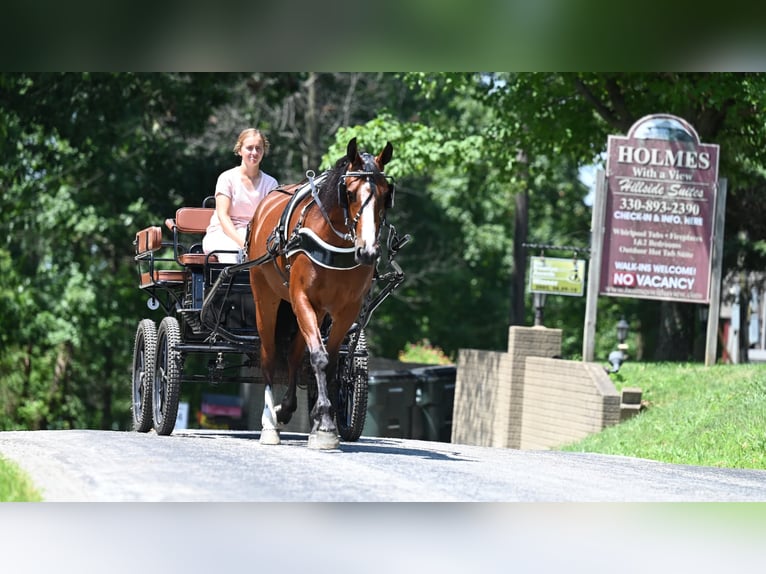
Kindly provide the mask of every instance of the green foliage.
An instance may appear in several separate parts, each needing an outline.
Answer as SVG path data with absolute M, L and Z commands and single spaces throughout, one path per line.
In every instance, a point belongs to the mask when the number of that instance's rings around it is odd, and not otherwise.
M 766 469 L 766 439 L 763 434 L 763 411 L 766 405 L 766 364 L 702 366 L 698 364 L 628 363 L 619 370 L 622 380 L 618 386 L 640 387 L 648 408 L 635 417 L 562 449 L 567 451 L 590 452 L 637 457 L 672 463 L 734 468 Z
M 409 341 L 436 340 L 450 357 L 460 348 L 505 349 L 511 307 L 510 278 L 530 252 L 514 253 L 515 223 L 520 199 L 529 200 L 528 242 L 589 246 L 590 209 L 577 170 L 604 152 L 608 133 L 620 133 L 643 115 L 660 111 L 678 114 L 695 125 L 704 141 L 721 144 L 721 174 L 729 178 L 724 269 L 761 268 L 766 262 L 766 229 L 760 203 L 766 171 L 766 76 L 757 74 L 453 73 L 300 73 L 200 74 L 0 73 L 0 183 L 4 192 L 0 217 L 0 428 L 128 428 L 130 370 L 135 324 L 147 314 L 144 294 L 137 289 L 132 243 L 136 230 L 161 223 L 183 205 L 197 205 L 213 191 L 218 172 L 236 163 L 230 147 L 240 129 L 254 124 L 265 129 L 273 145 L 264 167 L 285 183 L 302 179 L 306 169 L 327 167 L 343 154 L 350 137 L 357 137 L 361 147 L 376 154 L 388 140 L 394 144 L 394 158 L 386 171 L 397 178 L 397 200 L 388 220 L 414 239 L 397 258 L 406 273 L 405 283 L 378 309 L 367 330 L 372 353 L 393 358 Z M 615 345 L 614 324 L 624 314 L 631 325 L 631 359 L 651 358 L 652 348 L 678 349 L 685 359 L 692 353 L 682 345 L 660 345 L 661 314 L 655 302 L 600 298 L 597 356 L 604 358 Z M 575 357 L 581 352 L 584 298 L 547 297 L 544 324 L 564 330 L 564 356 Z M 525 323 L 532 324 L 533 311 L 527 294 Z M 700 334 L 687 325 L 683 342 Z M 686 310 L 677 315 L 688 324 L 693 313 Z M 550 256 L 572 257 L 572 252 L 546 252 Z
M 0 502 L 37 502 L 42 501 L 42 497 L 32 484 L 27 476 L 19 469 L 17 465 L 1 457 L 0 458 Z
M 209 115 L 209 106 L 220 100 L 224 84 L 201 77 L 167 74 L 7 74 L 0 77 L 2 148 L 4 160 L 0 164 L 5 209 L 0 214 L 0 288 L 3 323 L 0 371 L 3 380 L 0 428 L 54 428 L 126 426 L 129 412 L 112 412 L 112 396 L 125 394 L 134 320 L 142 313 L 132 262 L 132 234 L 162 217 L 151 213 L 172 214 L 181 200 L 172 190 L 184 181 L 185 137 L 202 127 Z M 161 174 L 152 166 L 162 164 Z
M 402 351 L 399 351 L 398 360 L 403 362 L 429 364 L 446 365 L 454 364 L 454 361 L 439 347 L 431 344 L 426 338 L 416 343 L 407 343 Z

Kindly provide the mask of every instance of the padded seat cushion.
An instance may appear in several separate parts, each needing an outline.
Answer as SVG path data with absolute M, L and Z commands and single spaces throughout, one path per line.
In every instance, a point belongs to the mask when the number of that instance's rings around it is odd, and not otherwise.
M 187 271 L 183 270 L 155 270 L 153 279 L 151 273 L 145 272 L 141 274 L 140 288 L 142 288 L 158 284 L 166 284 L 170 283 L 175 284 L 182 284 L 185 279 Z
M 186 253 L 178 257 L 179 262 L 184 265 L 197 265 L 201 266 L 204 265 L 206 256 L 204 253 Z M 217 263 L 218 259 L 215 255 L 211 255 L 208 259 L 208 263 Z

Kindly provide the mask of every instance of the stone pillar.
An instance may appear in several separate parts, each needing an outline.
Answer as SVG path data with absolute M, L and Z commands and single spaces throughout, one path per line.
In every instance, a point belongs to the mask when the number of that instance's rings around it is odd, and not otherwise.
M 533 327 L 511 326 L 509 330 L 508 345 L 508 353 L 510 360 L 510 379 L 508 383 L 511 389 L 510 394 L 513 398 L 505 415 L 509 418 L 508 434 L 504 440 L 508 448 L 521 448 L 521 435 L 524 399 L 525 365 L 526 358 L 530 356 L 549 358 L 561 356 L 561 348 L 562 330 L 542 327 Z M 497 413 L 498 417 L 503 414 Z
M 525 358 L 529 356 L 552 357 L 560 355 L 562 330 L 542 327 L 530 327 L 510 326 L 507 352 L 497 352 L 468 349 L 460 349 L 458 357 L 453 419 L 452 442 L 482 446 L 520 448 L 524 382 Z

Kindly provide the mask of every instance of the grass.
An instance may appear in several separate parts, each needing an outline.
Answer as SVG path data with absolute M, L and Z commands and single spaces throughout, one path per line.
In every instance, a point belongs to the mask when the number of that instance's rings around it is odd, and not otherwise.
M 612 375 L 617 388 L 640 386 L 647 408 L 635 417 L 559 450 L 622 455 L 680 464 L 735 468 L 766 469 L 766 364 L 719 365 L 707 367 L 701 364 L 655 363 L 625 363 L 617 375 Z
M 37 502 L 42 501 L 42 496 L 35 488 L 30 480 L 18 466 L 4 458 L 0 457 L 0 502 Z

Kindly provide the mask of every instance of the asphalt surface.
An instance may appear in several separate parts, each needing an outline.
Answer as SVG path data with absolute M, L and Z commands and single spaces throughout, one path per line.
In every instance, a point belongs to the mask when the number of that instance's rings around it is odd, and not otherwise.
M 0 431 L 0 455 L 19 464 L 31 477 L 47 501 L 207 501 L 216 502 L 249 501 L 394 502 L 435 501 L 576 502 L 766 501 L 766 471 L 726 469 L 666 464 L 648 460 L 615 456 L 549 451 L 524 451 L 435 442 L 363 437 L 355 443 L 342 443 L 337 451 L 308 450 L 306 434 L 284 434 L 281 446 L 261 446 L 258 431 L 176 431 L 170 436 L 89 430 L 61 431 Z

